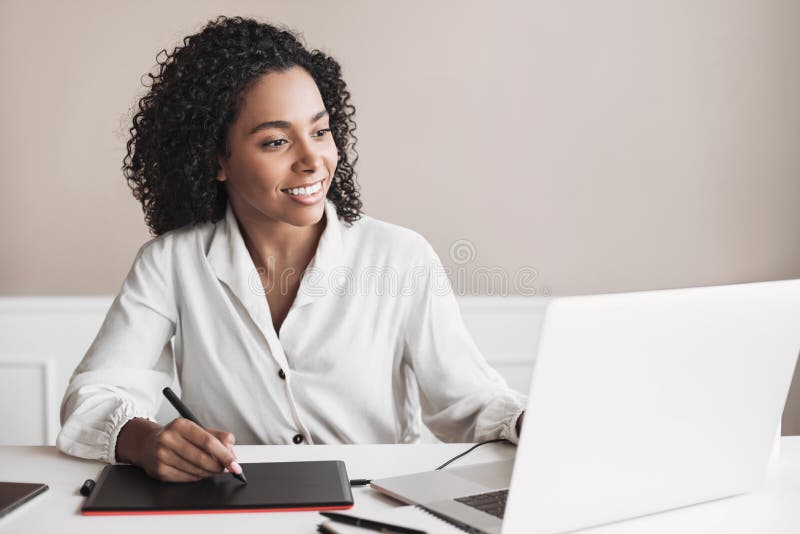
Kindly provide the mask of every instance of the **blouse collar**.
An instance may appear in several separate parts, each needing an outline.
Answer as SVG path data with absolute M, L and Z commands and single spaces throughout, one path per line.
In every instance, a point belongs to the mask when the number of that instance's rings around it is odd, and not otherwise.
M 267 320 L 269 313 L 265 293 L 257 270 L 248 251 L 241 233 L 230 201 L 228 200 L 225 217 L 216 223 L 207 255 L 207 260 L 219 280 L 227 285 L 248 311 L 257 324 L 266 328 L 273 329 Z M 320 238 L 317 249 L 304 274 L 292 308 L 303 306 L 339 289 L 345 280 L 347 264 L 345 260 L 343 247 L 342 224 L 338 217 L 335 204 L 326 197 L 324 212 L 326 219 L 326 225 Z

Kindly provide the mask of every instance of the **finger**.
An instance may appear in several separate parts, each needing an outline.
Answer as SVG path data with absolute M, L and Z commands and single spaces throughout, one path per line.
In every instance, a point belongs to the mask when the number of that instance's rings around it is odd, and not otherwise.
M 223 430 L 215 428 L 211 428 L 207 427 L 205 430 L 213 435 L 218 438 L 221 442 L 226 443 L 235 444 L 235 437 L 233 433 Z
M 173 427 L 170 432 L 166 432 L 162 435 L 163 449 L 159 458 L 163 460 L 167 460 L 167 455 L 163 454 L 168 450 L 173 451 L 185 461 L 208 473 L 215 474 L 221 472 L 223 467 L 217 460 L 196 446 L 185 437 L 186 427 L 195 424 L 185 419 L 186 423 Z
M 206 478 L 216 475 L 216 472 L 209 471 L 200 466 L 193 463 L 180 455 L 178 451 L 170 449 L 163 456 L 163 463 L 167 464 L 179 470 L 191 475 L 202 478 Z
M 219 441 L 222 441 L 223 445 L 228 449 L 233 456 L 235 461 L 238 461 L 238 456 L 236 452 L 232 443 L 225 441 L 221 440 Z M 215 434 L 218 438 L 219 440 L 220 436 L 219 435 Z
M 220 464 L 218 471 L 234 462 L 235 458 L 232 452 L 212 434 L 190 421 L 188 423 L 181 426 L 181 436 L 190 442 L 204 453 L 212 458 Z M 210 470 L 211 466 L 206 462 L 201 464 L 204 468 Z M 204 459 L 203 456 L 198 456 L 198 459 Z M 195 464 L 194 457 L 190 458 Z
M 185 436 L 191 426 L 198 427 L 193 423 L 184 419 L 182 423 L 174 425 L 170 432 L 164 434 L 163 437 L 164 448 L 174 451 L 179 456 L 189 463 L 205 471 L 213 474 L 221 472 L 223 467 L 216 459 L 189 441 Z
M 215 474 L 222 472 L 225 466 L 218 460 L 196 445 L 185 437 L 181 435 L 176 437 L 177 444 L 174 448 L 176 453 L 188 462 L 204 470 Z
M 229 432 L 223 430 L 212 428 L 206 428 L 206 431 L 210 433 L 219 439 L 227 448 L 231 449 L 235 444 L 235 438 L 233 434 Z

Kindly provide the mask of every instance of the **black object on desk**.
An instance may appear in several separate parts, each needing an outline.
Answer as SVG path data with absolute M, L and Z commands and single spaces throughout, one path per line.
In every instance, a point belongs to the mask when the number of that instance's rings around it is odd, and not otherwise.
M 95 487 L 81 509 L 82 515 L 152 514 L 218 512 L 300 511 L 336 510 L 347 509 L 354 505 L 344 461 L 302 461 L 302 462 L 245 463 L 250 481 L 246 486 L 222 473 L 199 481 L 185 483 L 165 482 L 149 477 L 140 467 L 119 464 L 106 466 L 98 479 Z
M 361 527 L 366 529 L 384 532 L 389 532 L 401 534 L 426 534 L 426 532 L 421 530 L 370 520 L 360 518 L 345 514 L 320 512 L 320 514 L 334 521 Z
M 193 422 L 202 428 L 205 428 L 196 417 L 189 409 L 169 387 L 165 387 L 162 392 L 167 399 L 179 413 L 183 417 Z M 231 472 L 232 475 L 247 485 L 247 480 L 244 474 L 244 470 L 242 467 L 242 472 L 238 474 Z
M 96 484 L 92 479 L 87 479 L 79 490 L 82 495 L 88 497 L 93 490 Z
M 1 517 L 38 495 L 49 489 L 46 484 L 36 483 L 0 482 L 0 517 Z

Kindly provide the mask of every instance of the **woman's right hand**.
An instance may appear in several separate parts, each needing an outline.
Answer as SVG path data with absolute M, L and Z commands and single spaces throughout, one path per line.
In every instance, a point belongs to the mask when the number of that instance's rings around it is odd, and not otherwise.
M 241 473 L 241 468 L 237 462 L 233 448 L 235 440 L 232 433 L 210 428 L 204 429 L 186 418 L 177 418 L 165 426 L 142 419 L 134 419 L 128 422 L 119 433 L 117 444 L 117 456 L 120 461 L 126 461 L 143 468 L 148 475 L 159 480 L 171 482 L 183 482 L 196 481 L 224 472 L 227 468 L 236 473 Z

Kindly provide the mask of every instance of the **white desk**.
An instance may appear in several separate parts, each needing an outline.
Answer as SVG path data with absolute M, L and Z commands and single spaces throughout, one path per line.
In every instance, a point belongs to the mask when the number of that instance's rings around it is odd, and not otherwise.
M 52 447 L 7 447 L 0 447 L 0 481 L 46 482 L 51 489 L 0 520 L 0 533 L 33 533 L 62 532 L 116 534 L 131 533 L 146 534 L 190 532 L 194 534 L 243 533 L 314 533 L 321 518 L 317 513 L 305 512 L 150 516 L 83 517 L 78 513 L 84 498 L 77 491 L 86 478 L 96 478 L 104 464 L 72 458 L 61 454 Z M 800 533 L 800 437 L 782 438 L 780 464 L 776 476 L 770 478 L 762 491 L 581 531 L 587 534 L 673 533 Z M 350 478 L 377 478 L 430 469 L 467 448 L 464 444 L 426 445 L 270 446 L 241 446 L 236 449 L 242 462 L 332 459 L 345 460 Z M 510 458 L 516 451 L 512 445 L 489 443 L 457 461 L 460 465 Z M 352 513 L 385 509 L 397 506 L 396 502 L 377 494 L 368 488 L 353 488 L 356 503 Z

